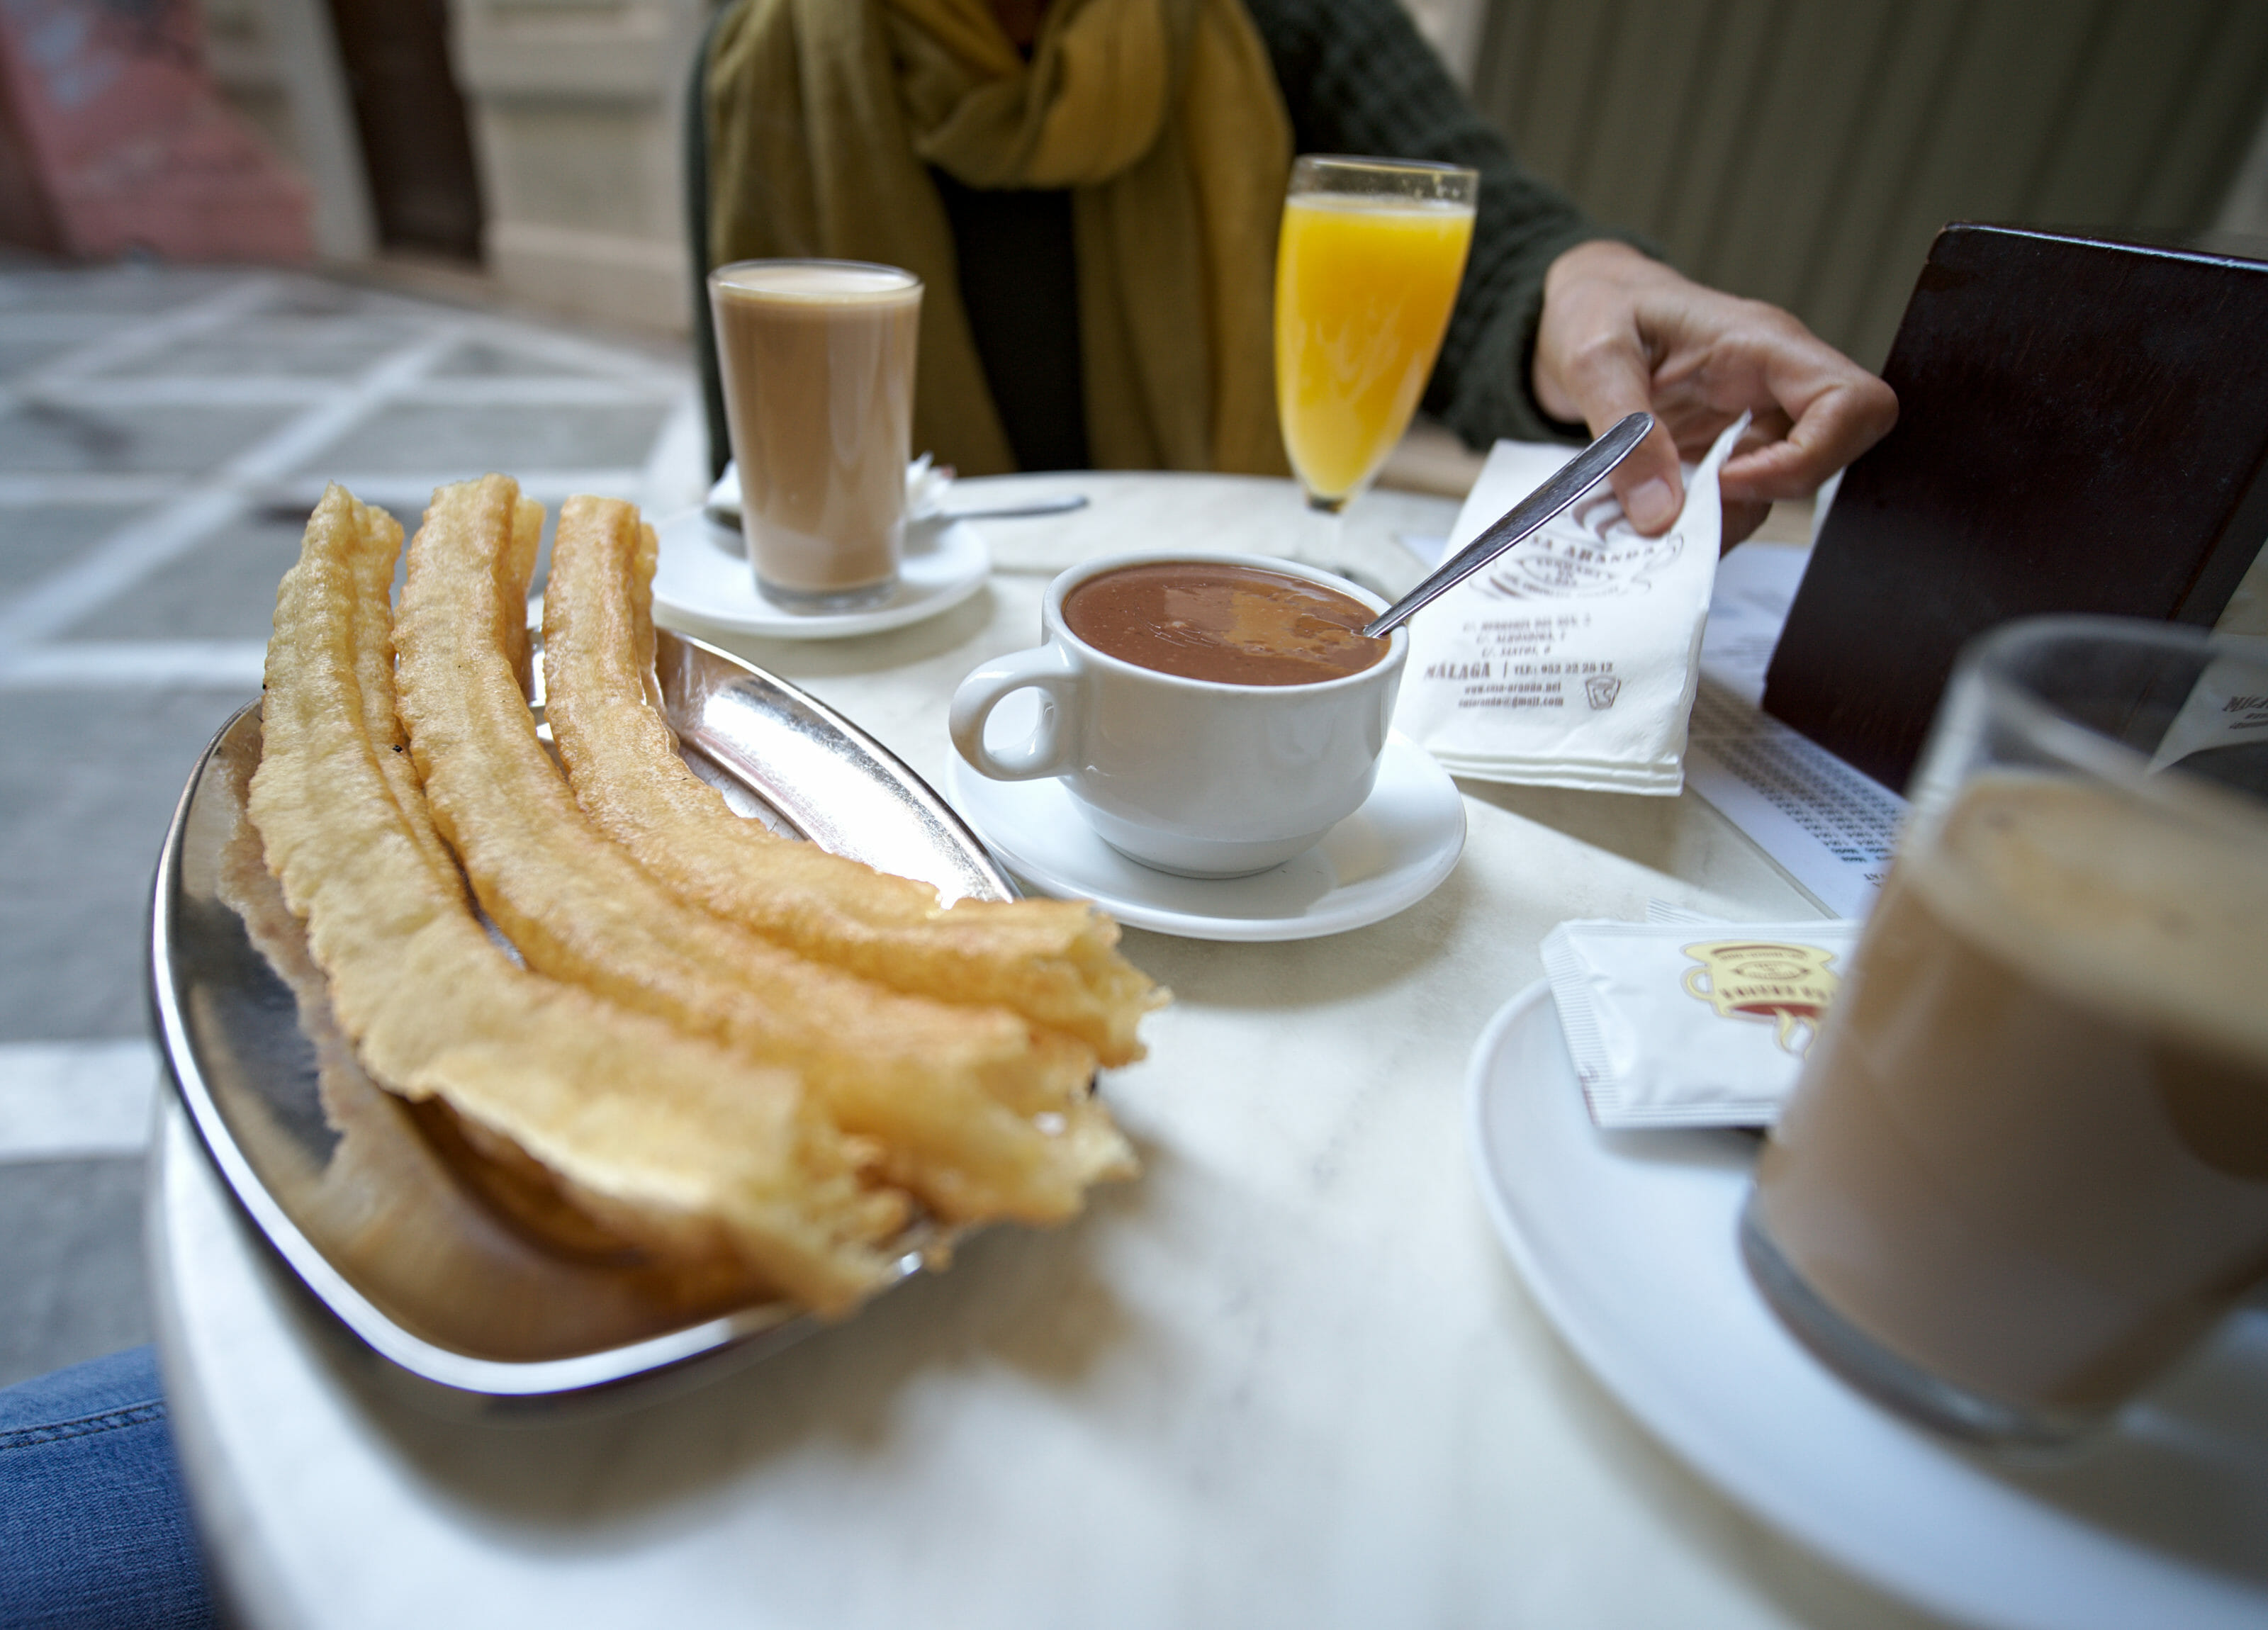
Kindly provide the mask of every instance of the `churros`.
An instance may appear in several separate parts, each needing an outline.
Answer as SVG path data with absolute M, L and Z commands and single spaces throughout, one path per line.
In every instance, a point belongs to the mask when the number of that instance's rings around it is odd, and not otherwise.
M 1131 1149 L 1086 1090 L 1096 1058 L 1089 1046 L 1000 1006 L 951 1003 L 904 994 L 821 961 L 677 899 L 582 813 L 537 738 L 512 666 L 508 626 L 524 602 L 527 582 L 513 541 L 522 502 L 510 480 L 494 476 L 438 491 L 414 541 L 397 635 L 399 703 L 425 793 L 482 905 L 533 967 L 715 1041 L 754 1061 L 795 1070 L 842 1128 L 878 1141 L 884 1171 L 949 1221 L 998 1216 L 1053 1222 L 1077 1211 L 1090 1182 L 1132 1171 Z
M 963 901 L 942 909 L 932 889 L 776 834 L 740 818 L 677 756 L 668 729 L 646 698 L 655 646 L 651 612 L 655 536 L 627 503 L 575 496 L 562 509 L 544 603 L 545 707 L 578 805 L 677 898 L 900 991 L 951 1002 L 1000 1004 L 1086 1042 L 1106 1065 L 1122 1064 L 1141 1055 L 1135 1026 L 1164 996 L 1116 950 L 1116 924 L 1087 904 L 1063 900 Z
M 840 1313 L 888 1277 L 889 1256 L 880 1246 L 904 1222 L 903 1198 L 861 1172 L 860 1150 L 802 1091 L 795 1076 L 513 964 L 488 938 L 426 834 L 423 795 L 397 769 L 383 598 L 401 538 L 390 519 L 331 487 L 308 523 L 300 562 L 283 579 L 268 662 L 263 758 L 250 788 L 249 810 L 292 911 L 306 921 L 309 947 L 328 976 L 335 1013 L 373 1080 L 408 1098 L 442 1098 L 461 1118 L 541 1161 L 578 1207 L 626 1238 L 690 1257 L 725 1251 L 817 1311 Z

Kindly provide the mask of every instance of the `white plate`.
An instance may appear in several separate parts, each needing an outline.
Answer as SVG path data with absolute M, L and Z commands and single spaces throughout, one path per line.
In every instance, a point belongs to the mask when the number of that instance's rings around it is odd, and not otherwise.
M 1455 784 L 1425 751 L 1399 735 L 1388 739 L 1372 797 L 1313 849 L 1263 873 L 1230 879 L 1197 879 L 1158 871 L 1130 860 L 1101 841 L 1056 779 L 1000 782 L 981 775 L 954 754 L 947 762 L 945 789 L 949 801 L 1010 869 L 1047 894 L 1093 899 L 1126 924 L 1189 938 L 1248 942 L 1298 940 L 1351 930 L 1399 913 L 1432 892 L 1454 870 L 1465 840 L 1465 812 Z M 994 714 L 994 728 L 1005 731 L 1030 724 L 1016 709 L 1034 706 L 1024 692 L 1005 700 Z
M 1774 1524 L 1893 1593 L 1953 1619 L 2025 1630 L 2156 1626 L 2202 1630 L 2268 1623 L 2268 1313 L 2251 1308 L 2228 1322 L 2207 1349 L 2134 1406 L 2102 1440 L 2063 1459 L 2016 1466 L 1956 1448 L 1889 1414 L 1828 1373 L 1787 1333 L 1753 1287 L 1739 1259 L 1735 1230 L 1756 1142 L 1740 1132 L 1601 1132 L 1588 1120 L 1546 984 L 1539 980 L 1499 1010 L 1476 1047 L 1468 1083 L 1470 1131 L 1481 1186 L 1497 1229 L 1538 1302 L 1572 1347 L 1632 1413 L 1705 1477 Z
M 842 613 L 796 612 L 775 605 L 758 593 L 739 532 L 709 521 L 698 508 L 672 516 L 657 524 L 659 555 L 653 589 L 656 610 L 666 616 L 770 638 L 808 640 L 836 639 L 898 628 L 940 613 L 975 594 L 990 572 L 990 554 L 981 533 L 968 521 L 909 524 L 899 583 L 890 599 L 878 606 Z

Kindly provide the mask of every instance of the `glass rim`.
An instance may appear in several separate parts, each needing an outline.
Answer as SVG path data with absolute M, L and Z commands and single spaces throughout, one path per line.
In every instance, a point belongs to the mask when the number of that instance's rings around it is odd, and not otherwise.
M 2149 650 L 2209 662 L 2226 656 L 2257 666 L 2268 678 L 2268 639 L 2218 634 L 2197 626 L 2097 614 L 2058 613 L 2018 619 L 1978 636 L 1956 662 L 1943 707 L 1949 720 L 1959 688 L 1972 689 L 1992 715 L 2021 730 L 2034 744 L 2058 760 L 2125 793 L 2195 816 L 2228 819 L 2233 814 L 2256 824 L 2268 819 L 2268 799 L 2184 771 L 2177 762 L 2153 771 L 2150 755 L 2104 734 L 2044 696 L 2016 670 L 2023 658 L 2051 647 L 2083 642 Z
M 747 257 L 712 267 L 703 275 L 706 286 L 712 295 L 723 288 L 754 297 L 787 301 L 834 302 L 886 299 L 926 290 L 923 278 L 909 268 L 884 263 L 825 256 Z M 727 274 L 755 267 L 807 267 L 836 268 L 883 274 L 901 281 L 888 287 L 858 290 L 800 291 L 753 289 L 725 281 Z
M 1397 200 L 1406 202 L 1449 205 L 1469 212 L 1477 207 L 1481 185 L 1479 170 L 1470 166 L 1434 161 L 1336 154 L 1302 154 L 1295 159 L 1285 185 L 1286 199 L 1321 197 Z
M 1349 169 L 1397 173 L 1466 174 L 1478 179 L 1479 172 L 1476 167 L 1447 162 L 1334 153 L 1308 153 L 1296 156 L 1293 166 L 1295 171 L 1302 165 L 1342 167 Z
M 1195 687 L 1198 693 L 1240 696 L 1257 691 L 1296 690 L 1308 696 L 1332 687 L 1351 689 L 1362 684 L 1374 684 L 1382 672 L 1407 662 L 1407 626 L 1395 628 L 1386 637 L 1389 650 L 1368 667 L 1333 678 L 1292 686 L 1269 687 L 1199 679 L 1146 667 L 1095 647 L 1071 628 L 1064 608 L 1071 594 L 1086 584 L 1116 570 L 1147 565 L 1213 564 L 1249 567 L 1287 576 L 1301 576 L 1366 603 L 1376 599 L 1381 612 L 1388 607 L 1383 597 L 1325 567 L 1292 559 L 1232 551 L 1155 549 L 1124 552 L 1079 562 L 1057 574 L 1043 593 L 1042 606 L 1043 635 L 1059 631 L 1083 653 L 1112 671 L 1171 681 L 1171 688 Z

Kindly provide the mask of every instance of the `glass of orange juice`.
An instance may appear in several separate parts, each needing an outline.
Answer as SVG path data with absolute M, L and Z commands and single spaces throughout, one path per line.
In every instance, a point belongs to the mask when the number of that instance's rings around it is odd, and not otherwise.
M 1308 155 L 1296 159 L 1282 218 L 1277 269 L 1275 349 L 1279 418 L 1290 459 L 1311 508 L 1323 521 L 1299 553 L 1313 563 L 1329 565 L 1338 547 L 1338 515 L 1369 483 L 1407 429 L 1432 371 L 1448 322 L 1471 242 L 1479 175 L 1469 167 L 1386 158 Z

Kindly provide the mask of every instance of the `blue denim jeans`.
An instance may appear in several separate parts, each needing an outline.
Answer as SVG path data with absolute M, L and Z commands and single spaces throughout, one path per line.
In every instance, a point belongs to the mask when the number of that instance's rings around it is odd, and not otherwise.
M 163 1630 L 213 1625 L 214 1618 L 180 1482 L 152 1352 L 145 1345 L 0 1390 L 0 1629 Z

